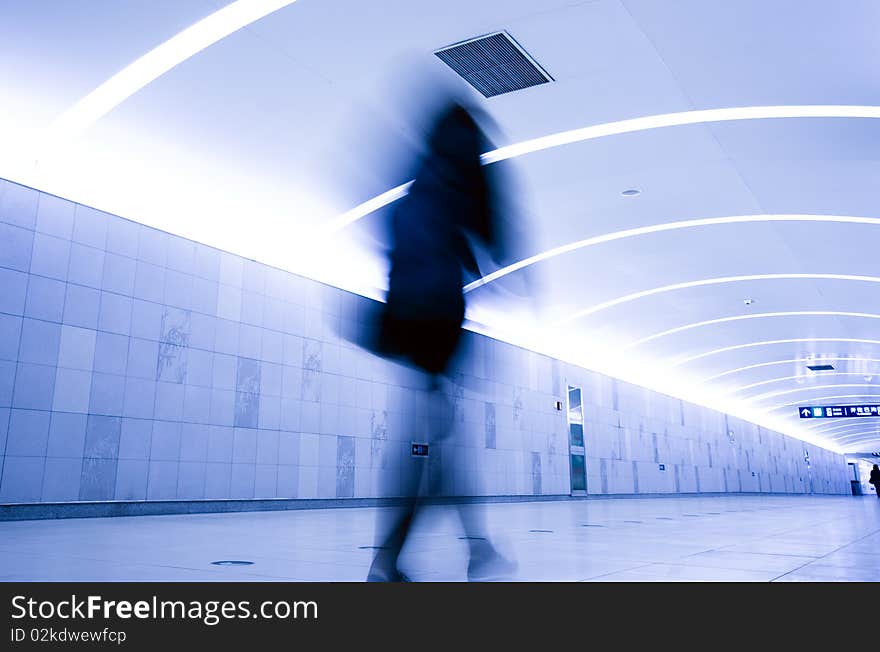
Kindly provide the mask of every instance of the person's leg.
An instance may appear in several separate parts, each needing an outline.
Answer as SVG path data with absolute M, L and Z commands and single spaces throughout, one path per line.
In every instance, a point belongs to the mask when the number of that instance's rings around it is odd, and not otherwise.
M 474 453 L 474 441 L 468 441 L 470 433 L 462 428 L 463 423 L 456 411 L 462 408 L 448 397 L 451 393 L 449 381 L 444 381 L 434 392 L 435 413 L 439 416 L 436 422 L 439 426 L 434 435 L 434 440 L 445 444 L 438 477 L 432 486 L 444 488 L 448 496 L 462 500 L 472 496 L 483 496 L 481 471 L 477 469 L 471 479 L 469 496 L 457 495 L 454 477 L 456 468 L 464 468 L 464 461 L 460 456 Z M 458 502 L 454 505 L 469 547 L 468 576 L 470 580 L 497 579 L 508 576 L 516 569 L 516 564 L 502 557 L 497 551 L 491 540 L 487 525 L 485 505 L 477 502 Z
M 469 547 L 469 560 L 467 572 L 469 581 L 480 581 L 504 579 L 509 579 L 516 569 L 517 565 L 515 561 L 507 559 L 500 554 L 492 542 L 488 529 L 485 504 L 475 502 L 470 504 L 458 503 L 457 510 Z M 481 491 L 475 491 L 475 495 L 481 495 Z
M 394 481 L 397 475 L 391 468 L 383 468 L 382 497 L 397 497 L 403 501 L 399 506 L 380 508 L 377 518 L 375 541 L 376 552 L 368 575 L 368 581 L 402 581 L 406 579 L 401 574 L 397 566 L 398 559 L 412 525 L 417 516 L 420 505 L 418 493 L 423 467 L 421 461 L 401 454 L 400 449 L 403 444 L 397 441 L 385 442 L 393 450 L 387 452 L 388 461 L 399 465 L 399 482 Z
M 377 518 L 376 549 L 372 563 L 368 574 L 367 581 L 404 581 L 408 579 L 397 569 L 397 562 L 416 512 L 416 499 L 412 498 L 402 507 L 386 508 L 388 509 Z
M 397 566 L 398 559 L 420 507 L 419 492 L 425 463 L 420 458 L 413 458 L 408 450 L 413 434 L 418 427 L 413 406 L 388 406 L 394 410 L 406 415 L 402 424 L 403 432 L 392 432 L 390 437 L 373 443 L 382 446 L 380 469 L 380 497 L 399 498 L 402 502 L 399 506 L 380 508 L 377 517 L 375 536 L 376 551 L 368 576 L 368 581 L 405 581 L 409 579 L 401 574 Z M 402 371 L 399 377 L 400 386 L 408 386 L 411 390 L 413 384 L 423 382 L 417 372 Z

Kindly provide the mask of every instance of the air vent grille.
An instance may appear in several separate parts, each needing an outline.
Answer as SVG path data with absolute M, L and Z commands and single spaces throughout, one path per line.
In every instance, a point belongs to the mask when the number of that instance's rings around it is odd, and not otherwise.
M 821 364 L 817 365 L 807 365 L 807 369 L 811 371 L 829 371 L 834 370 L 834 366 L 830 364 Z
M 546 83 L 554 80 L 505 32 L 498 32 L 445 47 L 434 53 L 438 57 L 485 97 L 492 97 Z

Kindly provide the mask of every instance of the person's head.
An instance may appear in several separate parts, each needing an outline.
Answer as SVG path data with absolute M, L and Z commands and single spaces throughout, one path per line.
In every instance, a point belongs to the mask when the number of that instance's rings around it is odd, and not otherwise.
M 877 464 L 874 464 L 873 466 L 873 470 L 877 470 L 880 471 L 880 469 Z

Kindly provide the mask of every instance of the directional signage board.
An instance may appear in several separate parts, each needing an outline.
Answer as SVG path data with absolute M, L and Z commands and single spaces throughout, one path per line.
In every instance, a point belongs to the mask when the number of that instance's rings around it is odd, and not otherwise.
M 838 405 L 834 406 L 803 406 L 798 408 L 800 418 L 804 419 L 811 418 L 833 418 L 856 417 L 880 417 L 880 405 Z

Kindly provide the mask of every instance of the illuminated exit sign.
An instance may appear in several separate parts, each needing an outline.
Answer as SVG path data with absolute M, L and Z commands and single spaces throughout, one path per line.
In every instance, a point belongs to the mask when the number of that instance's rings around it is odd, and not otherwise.
M 876 417 L 880 416 L 880 405 L 846 405 L 842 406 L 803 406 L 798 408 L 799 412 L 800 418 L 804 419 L 809 418 L 832 418 L 855 417 Z

